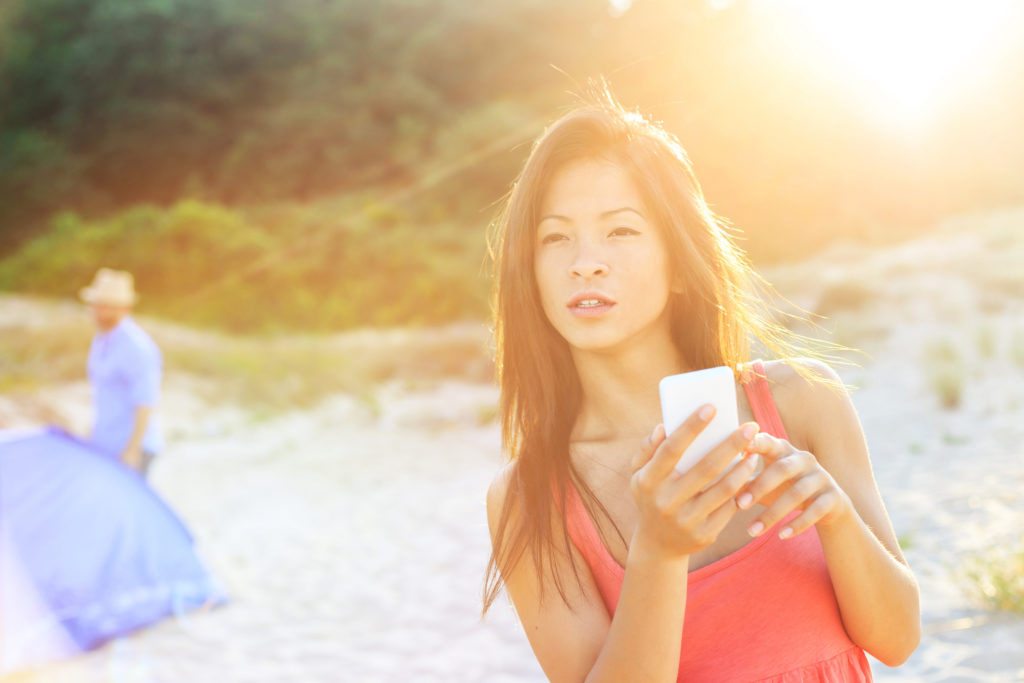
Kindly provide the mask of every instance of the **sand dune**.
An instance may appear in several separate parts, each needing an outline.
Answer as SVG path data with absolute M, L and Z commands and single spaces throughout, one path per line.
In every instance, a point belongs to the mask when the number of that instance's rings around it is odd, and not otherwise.
M 491 681 L 508 683 L 544 680 L 512 613 L 503 603 L 482 623 L 478 616 L 482 576 L 489 548 L 483 502 L 487 484 L 501 462 L 494 387 L 460 381 L 386 382 L 368 397 L 337 393 L 307 410 L 266 417 L 197 396 L 192 377 L 168 376 L 162 413 L 172 443 L 154 467 L 152 483 L 194 530 L 206 558 L 233 596 L 232 604 L 211 613 L 170 620 L 75 660 L 4 679 L 18 681 Z M 836 249 L 816 259 L 767 273 L 794 302 L 831 315 L 823 324 L 841 342 L 864 349 L 859 365 L 839 369 L 845 380 L 860 387 L 853 395 L 871 447 L 877 481 L 922 589 L 924 641 L 908 663 L 894 670 L 873 662 L 878 680 L 925 681 L 1024 681 L 1024 616 L 983 607 L 966 576 L 974 557 L 992 561 L 1023 546 L 1024 505 L 1024 268 L 1024 210 L 962 218 L 917 242 L 882 250 Z M 88 420 L 88 388 L 81 382 L 42 387 L 45 398 L 68 405 L 78 420 Z M 0 299 L 0 328 L 15 329 L 27 319 L 56 315 L 20 298 Z M 956 407 L 943 407 L 935 369 L 944 363 L 961 373 Z M 0 418 L 8 424 L 28 421 L 14 401 L 0 402 Z

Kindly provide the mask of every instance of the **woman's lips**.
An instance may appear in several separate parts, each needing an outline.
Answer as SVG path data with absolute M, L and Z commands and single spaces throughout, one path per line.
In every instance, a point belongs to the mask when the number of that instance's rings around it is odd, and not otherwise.
M 568 302 L 567 306 L 572 314 L 576 317 L 584 318 L 597 317 L 609 312 L 617 303 L 609 297 L 601 293 L 595 292 L 582 292 L 572 297 Z

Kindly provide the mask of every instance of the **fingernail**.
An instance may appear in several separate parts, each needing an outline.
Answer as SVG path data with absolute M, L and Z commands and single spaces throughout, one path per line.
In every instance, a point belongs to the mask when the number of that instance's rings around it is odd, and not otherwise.
M 658 431 L 661 426 L 662 425 L 658 424 L 651 433 L 649 433 L 645 440 L 647 444 L 651 444 L 656 440 L 658 436 Z
M 761 521 L 757 521 L 748 528 L 748 532 L 750 535 L 755 537 L 762 533 L 764 529 L 764 525 Z
M 742 427 L 741 432 L 742 436 L 747 439 L 753 439 L 757 432 L 757 426 L 752 423 L 748 423 Z
M 780 531 L 779 536 L 780 539 L 785 539 L 790 537 L 794 533 L 792 528 L 787 526 Z
M 706 405 L 702 407 L 699 413 L 699 418 L 705 421 L 710 420 L 714 413 L 714 407 L 711 405 Z
M 743 493 L 737 500 L 737 506 L 742 509 L 745 509 L 750 506 L 753 500 L 753 496 L 749 493 Z

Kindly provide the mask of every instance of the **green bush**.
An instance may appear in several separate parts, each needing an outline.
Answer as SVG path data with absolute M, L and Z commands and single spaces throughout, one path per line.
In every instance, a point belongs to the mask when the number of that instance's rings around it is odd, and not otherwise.
M 535 135 L 572 100 L 565 90 L 581 91 L 588 75 L 604 74 L 625 104 L 641 108 L 680 137 L 716 210 L 748 233 L 746 246 L 756 261 L 789 260 L 818 250 L 836 239 L 886 243 L 918 233 L 940 216 L 978 206 L 1013 205 L 1024 199 L 1024 155 L 996 153 L 1022 146 L 1024 101 L 1013 69 L 993 70 L 989 93 L 1008 93 L 995 115 L 984 96 L 964 100 L 959 115 L 946 117 L 917 142 L 914 154 L 897 154 L 889 133 L 830 92 L 831 79 L 792 72 L 788 60 L 763 59 L 758 3 L 636 2 L 620 17 L 599 0 L 493 0 L 483 3 L 448 0 L 384 0 L 289 2 L 270 0 L 9 0 L 0 3 L 0 255 L 6 255 L 37 234 L 55 211 L 72 210 L 91 219 L 139 204 L 170 205 L 186 196 L 246 208 L 273 202 L 319 202 L 354 193 L 375 192 L 387 203 L 400 200 L 435 222 L 477 224 L 509 187 Z M 858 306 L 870 292 L 833 292 L 835 305 Z M 962 152 L 956 163 L 926 164 L 952 147 Z M 1005 285 L 1021 290 L 1011 266 Z M 1020 63 L 1024 41 L 1006 59 Z M 813 116 L 796 103 L 814 101 Z M 795 89 L 764 88 L 783 81 Z
M 485 315 L 487 282 L 480 272 L 484 246 L 482 233 L 448 227 L 420 226 L 400 208 L 375 203 L 334 216 L 324 210 L 282 207 L 262 213 L 269 227 L 256 216 L 209 203 L 187 200 L 165 209 L 149 206 L 134 207 L 103 220 L 87 221 L 72 213 L 63 213 L 52 219 L 49 231 L 0 262 L 0 288 L 61 297 L 74 297 L 100 266 L 130 270 L 136 278 L 141 310 L 191 324 L 237 332 L 271 332 L 289 330 L 331 331 L 368 325 L 381 326 L 435 324 Z

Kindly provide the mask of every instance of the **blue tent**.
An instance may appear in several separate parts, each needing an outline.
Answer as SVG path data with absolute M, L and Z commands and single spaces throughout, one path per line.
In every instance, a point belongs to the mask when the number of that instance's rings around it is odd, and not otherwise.
M 0 674 L 78 653 L 166 617 L 201 606 L 221 604 L 226 599 L 197 556 L 190 533 L 174 513 L 137 473 L 58 430 L 0 431 Z

